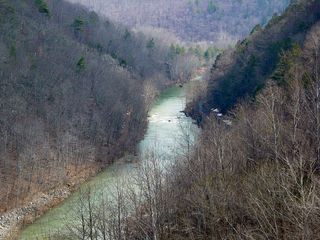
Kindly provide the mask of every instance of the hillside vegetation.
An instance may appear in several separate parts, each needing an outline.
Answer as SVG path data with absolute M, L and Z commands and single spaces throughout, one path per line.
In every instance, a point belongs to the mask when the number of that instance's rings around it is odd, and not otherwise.
M 0 211 L 4 211 L 27 201 L 37 193 L 46 191 L 64 184 L 72 184 L 75 180 L 86 176 L 129 151 L 134 150 L 136 143 L 144 133 L 148 108 L 157 92 L 167 85 L 189 77 L 197 61 L 188 53 L 172 52 L 168 46 L 161 44 L 155 39 L 129 30 L 106 19 L 99 18 L 95 13 L 61 0 L 0 0 L 0 136 Z M 190 58 L 188 69 L 180 67 L 178 62 Z
M 223 118 L 218 116 L 213 111 L 204 121 L 202 134 L 193 151 L 188 133 L 185 137 L 186 149 L 169 174 L 161 168 L 161 160 L 150 155 L 150 163 L 143 166 L 137 181 L 137 186 L 144 198 L 144 202 L 130 191 L 124 193 L 119 186 L 116 205 L 112 212 L 120 221 L 106 221 L 104 210 L 107 205 L 104 201 L 94 211 L 88 208 L 93 201 L 86 196 L 80 209 L 85 209 L 78 217 L 83 217 L 84 229 L 74 228 L 80 236 L 91 237 L 89 233 L 110 236 L 118 236 L 118 239 L 278 239 L 319 239 L 320 175 L 320 74 L 320 8 L 318 0 L 306 0 L 293 3 L 283 16 L 272 20 L 265 30 L 259 30 L 250 36 L 248 45 L 239 44 L 235 52 L 220 57 L 212 72 L 214 74 L 219 63 L 217 82 L 229 84 L 230 69 L 237 72 L 237 78 L 233 78 L 233 82 L 238 88 L 250 86 L 258 79 L 254 86 L 264 83 L 258 91 L 254 91 L 255 98 L 248 101 L 237 99 L 237 105 L 232 101 L 224 110 L 232 107 L 233 112 Z M 249 78 L 251 71 L 244 71 L 247 64 L 252 62 L 249 52 L 254 50 L 261 43 L 260 54 L 265 56 L 258 61 L 264 67 L 266 60 L 270 66 L 263 76 L 260 72 L 263 68 L 259 68 L 259 78 Z M 285 34 L 290 39 L 289 43 L 276 48 L 264 47 L 269 37 L 268 47 L 284 39 Z M 134 214 L 122 218 L 119 212 L 124 215 L 128 210 L 126 201 L 133 202 Z M 240 56 L 249 56 L 249 60 L 243 57 L 244 63 L 239 65 Z M 92 215 L 97 221 L 93 224 L 89 220 Z M 231 124 L 224 124 L 225 119 L 231 120 Z M 213 85 L 208 91 L 214 90 L 217 85 Z M 242 82 L 246 75 L 249 82 Z M 278 54 L 277 58 L 269 57 Z M 106 223 L 101 229 L 101 223 Z M 237 89 L 231 88 L 236 93 Z
M 237 46 L 233 53 L 226 52 L 216 63 L 212 71 L 211 88 L 207 91 L 216 91 L 217 87 L 225 86 L 220 96 L 231 96 L 235 99 L 239 97 L 238 91 L 249 93 L 247 89 L 254 89 L 255 98 L 251 101 L 237 101 L 238 105 L 226 98 L 220 102 L 214 101 L 216 107 L 222 106 L 222 110 L 233 108 L 227 119 L 233 121 L 231 125 L 223 123 L 222 118 L 211 112 L 204 122 L 202 135 L 193 153 L 186 151 L 170 174 L 162 174 L 159 169 L 154 170 L 158 176 L 150 182 L 154 190 L 146 206 L 136 220 L 139 226 L 147 226 L 142 231 L 133 224 L 132 230 L 136 239 L 142 239 L 146 235 L 159 239 L 319 239 L 319 214 L 320 198 L 319 179 L 320 149 L 320 114 L 319 110 L 320 98 L 319 92 L 320 84 L 320 3 L 316 0 L 294 2 L 284 15 L 271 21 L 265 30 L 255 29 L 253 34 Z M 255 89 L 263 82 L 260 91 Z M 251 54 L 257 54 L 254 61 Z
M 157 233 L 160 239 L 318 239 L 320 230 L 319 226 L 320 218 L 319 212 L 320 200 L 319 178 L 320 150 L 320 115 L 319 111 L 320 63 L 319 57 L 320 49 L 320 21 L 310 27 L 301 46 L 297 45 L 282 54 L 281 63 L 275 72 L 281 72 L 281 84 L 276 80 L 268 79 L 263 90 L 257 94 L 254 103 L 243 102 L 233 110 L 232 126 L 228 126 L 213 114 L 204 123 L 202 136 L 192 157 L 187 153 L 167 181 L 172 189 L 158 190 L 160 196 L 162 191 L 166 191 L 166 199 L 163 203 L 171 210 L 167 212 L 159 208 Z M 305 1 L 309 4 L 313 4 L 317 1 Z
M 305 40 L 306 36 L 310 29 L 319 19 L 320 4 L 316 1 L 295 1 L 290 6 L 282 16 L 274 16 L 264 29 L 259 24 L 254 28 L 249 36 L 243 40 L 238 42 L 235 49 L 230 50 L 219 56 L 215 64 L 211 69 L 208 92 L 205 101 L 206 102 L 204 111 L 208 112 L 212 108 L 219 108 L 223 112 L 229 110 L 246 97 L 254 97 L 265 84 L 267 79 L 273 77 L 279 84 L 281 81 L 281 70 L 275 73 L 275 69 L 284 62 L 280 62 L 281 56 L 284 52 L 290 49 L 297 44 L 301 47 Z
M 167 29 L 182 39 L 188 41 L 211 41 L 218 42 L 223 45 L 229 44 L 237 39 L 242 38 L 247 35 L 256 24 L 265 24 L 275 12 L 281 13 L 287 6 L 290 0 L 197 0 L 161 0 L 157 1 L 127 0 L 69 0 L 72 2 L 80 3 L 87 6 L 108 17 L 131 27 L 151 26 L 151 27 Z

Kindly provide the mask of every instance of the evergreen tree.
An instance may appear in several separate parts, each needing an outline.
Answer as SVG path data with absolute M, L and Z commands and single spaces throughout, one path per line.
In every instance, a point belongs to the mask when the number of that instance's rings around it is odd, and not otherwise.
M 35 4 L 37 7 L 40 13 L 43 13 L 49 16 L 50 14 L 50 13 L 47 2 L 45 1 L 47 0 L 35 0 Z
M 85 69 L 85 58 L 82 56 L 78 61 L 76 65 L 77 67 L 77 71 L 80 72 L 84 71 Z

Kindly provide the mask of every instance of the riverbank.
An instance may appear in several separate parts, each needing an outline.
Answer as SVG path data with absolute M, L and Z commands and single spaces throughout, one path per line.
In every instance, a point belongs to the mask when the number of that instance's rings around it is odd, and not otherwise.
M 4 214 L 0 215 L 0 240 L 12 240 L 17 239 L 20 232 L 23 227 L 32 223 L 39 218 L 49 210 L 57 206 L 66 199 L 82 185 L 85 182 L 96 175 L 104 169 L 102 165 L 97 163 L 92 163 L 85 166 L 83 165 L 81 169 L 77 168 L 77 171 L 72 171 L 70 181 L 64 185 L 51 190 L 45 193 L 39 193 L 33 197 L 31 201 L 20 207 L 15 208 L 10 210 Z M 71 170 L 74 167 L 70 167 Z
M 124 160 L 125 150 L 123 153 L 119 153 L 118 156 L 113 159 L 110 164 L 104 164 L 100 162 L 89 162 L 85 165 L 74 167 L 76 166 L 68 166 L 69 180 L 64 185 L 54 188 L 47 192 L 39 192 L 32 197 L 25 200 L 25 204 L 11 209 L 3 213 L 0 213 L 0 240 L 13 240 L 17 239 L 22 230 L 27 226 L 31 224 L 44 215 L 49 210 L 56 207 L 63 202 L 75 192 L 79 189 L 80 186 L 106 169 L 114 162 L 128 161 Z M 138 142 L 140 142 L 144 135 L 146 130 L 146 126 L 143 132 L 139 133 L 139 138 L 127 151 L 134 153 Z
M 149 113 L 148 126 L 144 139 L 140 142 L 137 148 L 138 152 L 139 160 L 134 162 L 124 159 L 121 164 L 117 164 L 119 161 L 104 170 L 99 174 L 80 186 L 80 189 L 71 195 L 68 199 L 58 206 L 50 210 L 39 219 L 32 224 L 23 229 L 18 239 L 28 240 L 37 238 L 45 240 L 48 235 L 52 236 L 67 231 L 65 226 L 71 226 L 74 219 L 75 209 L 79 204 L 81 192 L 89 188 L 94 199 L 99 198 L 102 194 L 108 196 L 113 196 L 112 190 L 116 184 L 132 174 L 135 174 L 137 167 L 146 162 L 148 158 L 145 158 L 152 148 L 160 155 L 169 161 L 174 161 L 173 157 L 177 154 L 177 150 L 184 144 L 184 135 L 186 130 L 193 136 L 197 135 L 198 129 L 192 122 L 191 118 L 187 118 L 180 112 L 184 109 L 186 102 L 186 94 L 194 83 L 192 81 L 181 88 L 176 85 L 169 88 L 162 92 L 160 96 L 154 103 Z M 153 148 L 158 145 L 157 149 Z
M 86 166 L 82 166 L 82 169 L 77 168 L 77 171 L 72 171 L 72 176 L 70 181 L 64 185 L 56 188 L 48 192 L 36 194 L 35 196 L 24 205 L 10 210 L 2 215 L 0 215 L 0 239 L 17 239 L 22 229 L 26 226 L 31 224 L 41 217 L 49 210 L 57 206 L 69 197 L 84 183 L 90 181 L 91 178 L 98 175 L 101 172 L 108 168 L 110 165 L 106 165 L 100 164 L 96 162 L 92 162 Z M 178 84 L 179 83 L 172 83 L 167 89 Z M 155 95 L 152 101 L 155 101 L 160 95 Z M 139 143 L 145 133 L 141 134 L 141 139 L 137 140 Z M 117 162 L 122 161 L 120 156 Z
M 25 206 L 20 208 L 14 209 L 5 214 L 0 217 L 0 239 L 16 239 L 19 232 L 24 225 L 29 224 L 33 222 L 45 212 L 51 208 L 59 204 L 71 194 L 71 190 L 67 187 L 63 187 L 63 188 L 55 190 L 47 194 L 41 194 L 34 198 L 36 199 Z

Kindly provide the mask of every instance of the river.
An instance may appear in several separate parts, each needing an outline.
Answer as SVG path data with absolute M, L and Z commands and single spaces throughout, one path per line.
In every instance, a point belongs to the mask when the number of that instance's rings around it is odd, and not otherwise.
M 72 221 L 72 213 L 74 207 L 79 199 L 80 192 L 90 186 L 94 194 L 98 195 L 103 191 L 108 193 L 112 185 L 120 179 L 134 173 L 138 165 L 148 161 L 147 153 L 151 151 L 163 159 L 163 166 L 169 166 L 176 158 L 179 153 L 179 149 L 185 146 L 186 139 L 196 140 L 199 130 L 196 125 L 192 123 L 192 119 L 186 117 L 181 111 L 184 110 L 186 103 L 186 96 L 194 81 L 189 82 L 182 87 L 176 86 L 171 87 L 164 91 L 154 103 L 149 114 L 149 121 L 147 130 L 143 140 L 139 144 L 139 160 L 134 163 L 116 163 L 109 167 L 104 171 L 83 185 L 70 197 L 58 206 L 50 210 L 44 215 L 32 224 L 26 227 L 21 233 L 19 239 L 24 240 L 31 240 L 36 239 L 40 240 L 47 239 L 45 236 L 56 233 L 60 231 L 64 231 L 69 221 Z

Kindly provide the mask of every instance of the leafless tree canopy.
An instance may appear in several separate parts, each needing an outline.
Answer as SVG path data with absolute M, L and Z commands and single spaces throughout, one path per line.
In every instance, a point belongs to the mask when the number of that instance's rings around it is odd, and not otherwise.
M 118 239 L 319 239 L 319 225 L 320 220 L 319 155 L 319 78 L 320 26 L 319 21 L 311 25 L 301 45 L 295 44 L 287 51 L 283 51 L 276 69 L 277 78 L 267 79 L 265 88 L 257 94 L 254 102 L 242 101 L 230 114 L 231 124 L 226 124 L 214 113 L 207 117 L 203 127 L 202 135 L 193 151 L 184 153 L 169 173 L 161 171 L 157 164 L 157 160 L 150 156 L 148 167 L 142 169 L 137 181 L 143 200 L 133 197 L 132 206 L 141 206 L 124 218 L 126 226 L 123 230 L 117 229 L 122 235 Z
M 177 53 L 171 54 L 169 41 L 162 37 L 147 36 L 139 32 L 134 32 L 79 6 L 60 0 L 0 0 L 0 168 L 0 211 L 18 205 L 39 191 L 46 191 L 62 184 L 72 184 L 82 177 L 86 177 L 103 165 L 134 149 L 137 142 L 143 135 L 146 126 L 147 112 L 153 99 L 159 91 L 168 85 L 191 76 L 192 69 L 197 66 L 199 60 L 192 57 L 193 53 Z M 190 63 L 187 67 L 178 62 Z
M 241 1 L 227 0 L 147 0 L 70 0 L 71 2 L 80 3 L 91 8 L 102 14 L 131 27 L 151 27 L 165 29 L 170 32 L 187 41 L 214 41 L 222 45 L 226 45 L 234 42 L 234 41 L 247 35 L 256 24 L 265 24 L 275 12 L 280 13 L 289 5 L 289 0 L 241 0 Z

